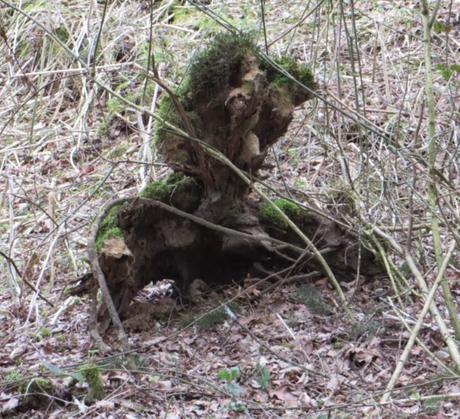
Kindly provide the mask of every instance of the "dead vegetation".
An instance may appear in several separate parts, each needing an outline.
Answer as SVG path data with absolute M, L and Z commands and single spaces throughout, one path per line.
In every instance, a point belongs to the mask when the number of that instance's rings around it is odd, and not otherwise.
M 431 98 L 420 6 L 407 2 L 366 2 L 353 7 L 339 2 L 266 2 L 262 13 L 261 3 L 214 1 L 209 4 L 169 2 L 130 1 L 106 3 L 58 2 L 32 1 L 0 2 L 0 52 L 5 59 L 0 63 L 0 252 L 0 318 L 1 413 L 48 417 L 104 415 L 114 413 L 162 417 L 218 416 L 297 417 L 388 415 L 455 416 L 458 406 L 458 337 L 449 303 L 458 307 L 459 173 L 458 161 L 459 11 L 454 2 L 442 2 L 431 27 Z M 297 264 L 245 278 L 244 284 L 196 291 L 197 303 L 185 310 L 175 306 L 168 297 L 147 298 L 148 287 L 137 296 L 127 328 L 132 354 L 101 355 L 94 349 L 87 331 L 89 316 L 88 298 L 67 295 L 67 288 L 89 270 L 85 254 L 91 224 L 104 203 L 114 197 L 134 197 L 152 181 L 165 180 L 169 172 L 159 152 L 169 157 L 160 144 L 151 142 L 164 109 L 165 89 L 145 74 L 147 67 L 176 92 L 189 72 L 188 64 L 214 33 L 231 27 L 255 31 L 257 44 L 275 60 L 286 55 L 310 66 L 318 85 L 314 98 L 296 110 L 284 138 L 268 150 L 270 167 L 257 166 L 262 180 L 251 186 L 271 198 L 288 199 L 367 241 L 386 265 L 388 279 L 366 284 L 356 271 L 341 288 L 354 322 L 347 318 L 339 295 L 322 273 L 308 277 Z M 242 158 L 240 167 L 248 169 L 262 161 Z M 125 249 L 111 248 L 128 258 Z M 316 245 L 318 236 L 307 234 Z

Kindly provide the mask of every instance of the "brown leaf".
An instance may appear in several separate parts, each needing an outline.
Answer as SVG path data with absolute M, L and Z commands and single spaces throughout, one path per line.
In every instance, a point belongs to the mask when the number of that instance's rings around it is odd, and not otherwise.
M 380 357 L 379 353 L 376 349 L 370 348 L 352 347 L 345 351 L 345 357 L 350 361 L 357 367 L 363 367 L 371 363 Z
M 285 407 L 294 407 L 298 405 L 298 398 L 290 392 L 287 388 L 288 387 L 281 387 L 281 388 L 274 390 L 269 390 L 269 394 L 271 398 L 275 398 L 281 401 L 285 404 Z

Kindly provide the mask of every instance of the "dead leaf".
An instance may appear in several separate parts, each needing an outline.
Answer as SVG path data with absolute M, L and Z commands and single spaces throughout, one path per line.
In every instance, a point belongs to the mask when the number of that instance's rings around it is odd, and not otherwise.
M 275 398 L 283 402 L 286 408 L 287 407 L 294 407 L 298 406 L 298 398 L 289 391 L 287 387 L 281 387 L 281 388 L 274 390 L 269 390 L 269 394 L 271 398 Z
M 1 407 L 0 413 L 4 414 L 10 412 L 11 412 L 16 409 L 19 405 L 19 399 L 12 397 L 9 396 L 2 392 L 1 397 L 2 395 L 2 400 L 5 400 L 8 396 L 9 398 L 6 402 L 2 402 Z M 3 395 L 4 396 L 6 397 L 4 399 Z
M 356 366 L 360 368 L 368 365 L 380 357 L 380 353 L 375 349 L 371 348 L 356 347 L 352 347 L 345 351 L 345 357 L 350 361 Z

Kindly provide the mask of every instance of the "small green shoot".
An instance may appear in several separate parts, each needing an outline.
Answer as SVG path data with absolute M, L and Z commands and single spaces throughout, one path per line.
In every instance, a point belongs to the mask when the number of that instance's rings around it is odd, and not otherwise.
M 226 390 L 233 398 L 237 398 L 241 396 L 242 392 L 242 388 L 237 382 L 241 375 L 240 370 L 238 366 L 227 369 L 223 369 L 219 371 L 217 375 L 220 380 L 224 382 L 224 386 Z
M 456 75 L 460 74 L 460 64 L 453 64 L 449 66 L 447 66 L 443 64 L 438 64 L 436 67 L 437 71 L 438 70 L 445 81 L 449 81 L 454 75 Z
M 230 383 L 236 381 L 240 376 L 240 370 L 238 366 L 227 369 L 223 369 L 219 371 L 217 375 L 219 379 L 228 383 Z
M 269 388 L 271 384 L 271 377 L 270 370 L 264 365 L 258 364 L 256 368 L 256 372 L 255 376 L 257 381 L 261 387 L 262 390 L 267 391 Z

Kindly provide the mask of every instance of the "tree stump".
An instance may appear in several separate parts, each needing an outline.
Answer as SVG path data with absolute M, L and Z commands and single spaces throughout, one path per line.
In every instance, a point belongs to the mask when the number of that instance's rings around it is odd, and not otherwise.
M 270 147 L 286 132 L 296 107 L 311 98 L 310 89 L 316 88 L 310 69 L 287 56 L 276 62 L 305 87 L 278 71 L 264 59 L 250 37 L 245 35 L 219 34 L 208 47 L 192 63 L 189 77 L 174 95 L 165 95 L 158 106 L 163 122 L 158 123 L 154 140 L 158 149 L 175 173 L 164 181 L 152 183 L 136 197 L 112 208 L 99 226 L 94 238 L 97 257 L 116 309 L 122 317 L 136 293 L 148 284 L 165 278 L 173 279 L 185 297 L 190 283 L 198 278 L 210 284 L 240 280 L 262 265 L 267 271 L 282 269 L 295 263 L 298 269 L 305 272 L 323 269 L 306 246 L 271 206 L 249 198 L 250 186 L 235 172 L 235 167 L 250 176 L 256 176 L 263 163 Z M 288 200 L 278 200 L 274 202 L 313 241 L 337 277 L 352 280 L 358 269 L 365 275 L 372 275 L 381 270 L 372 252 L 361 246 L 356 237 L 336 224 L 308 211 Z M 203 144 L 212 150 L 217 150 L 231 162 L 233 167 L 207 153 Z M 102 304 L 98 318 L 106 327 L 111 320 Z M 179 128 L 182 132 L 172 129 L 170 124 Z

